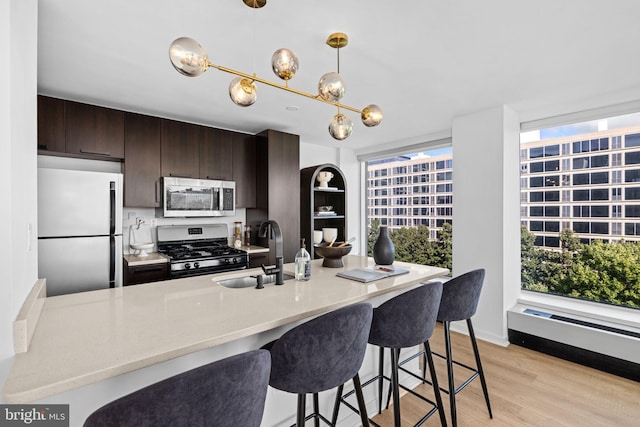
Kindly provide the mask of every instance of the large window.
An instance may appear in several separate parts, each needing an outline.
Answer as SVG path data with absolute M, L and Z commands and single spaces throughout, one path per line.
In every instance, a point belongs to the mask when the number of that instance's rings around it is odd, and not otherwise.
M 367 162 L 367 166 L 369 246 L 370 253 L 377 237 L 379 225 L 387 225 L 396 249 L 396 259 L 422 264 L 437 265 L 451 269 L 451 236 L 453 201 L 453 163 L 451 148 Z M 390 209 L 378 208 L 386 205 L 403 206 Z M 388 174 L 393 175 L 392 179 L 380 179 Z M 393 197 L 400 195 L 404 197 Z
M 640 308 L 640 150 L 640 113 L 558 127 L 538 130 L 521 134 L 521 163 L 522 285 L 523 289 L 631 307 Z

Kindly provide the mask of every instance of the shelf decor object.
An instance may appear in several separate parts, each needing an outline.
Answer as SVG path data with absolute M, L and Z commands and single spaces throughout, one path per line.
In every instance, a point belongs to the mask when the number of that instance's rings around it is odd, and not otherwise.
M 395 248 L 393 243 L 389 235 L 388 228 L 387 226 L 380 226 L 378 239 L 376 241 L 373 248 L 373 256 L 374 260 L 377 265 L 392 265 L 394 261 L 395 255 Z
M 210 62 L 206 51 L 196 40 L 186 37 L 180 37 L 173 41 L 169 48 L 169 55 L 172 65 L 180 74 L 190 77 L 196 77 L 202 74 L 210 67 L 238 76 L 231 81 L 229 88 L 230 97 L 235 104 L 245 107 L 254 104 L 257 99 L 257 91 L 256 82 L 264 84 L 309 98 L 332 105 L 337 106 L 337 113 L 330 122 L 328 129 L 332 137 L 337 140 L 343 140 L 352 134 L 353 126 L 352 120 L 341 112 L 342 109 L 360 113 L 363 124 L 368 127 L 376 126 L 381 122 L 383 117 L 382 110 L 375 104 L 366 105 L 362 110 L 339 103 L 345 92 L 345 84 L 339 73 L 339 50 L 348 44 L 348 36 L 343 33 L 332 33 L 327 40 L 326 44 L 337 50 L 337 71 L 324 74 L 319 81 L 317 94 L 308 93 L 289 87 L 288 82 L 295 76 L 299 65 L 297 55 L 289 49 L 283 48 L 276 51 L 272 57 L 272 70 L 280 78 L 284 80 L 284 84 L 273 82 L 259 77 L 255 74 L 251 75 Z M 267 0 L 242 0 L 247 6 L 255 9 L 263 7 Z
M 324 258 L 322 265 L 323 267 L 334 268 L 340 268 L 344 267 L 342 258 L 351 252 L 352 247 L 350 244 L 348 245 L 338 247 L 337 245 L 331 246 L 330 247 L 328 243 L 324 242 L 319 244 L 314 245 L 314 250 L 320 257 Z

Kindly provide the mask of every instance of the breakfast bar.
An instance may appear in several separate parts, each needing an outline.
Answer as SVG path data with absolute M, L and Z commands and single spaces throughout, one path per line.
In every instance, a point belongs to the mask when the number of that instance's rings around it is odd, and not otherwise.
M 301 321 L 356 302 L 369 301 L 375 306 L 381 301 L 424 281 L 446 275 L 448 269 L 397 262 L 393 266 L 410 271 L 406 274 L 365 283 L 337 277 L 338 272 L 375 266 L 373 260 L 364 256 L 351 255 L 344 257 L 344 268 L 322 268 L 322 259 L 312 261 L 312 275 L 309 281 L 288 280 L 281 286 L 266 284 L 263 289 L 223 287 L 219 282 L 229 278 L 262 274 L 261 270 L 255 269 L 208 275 L 47 298 L 28 350 L 15 356 L 12 367 L 3 388 L 3 399 L 9 403 L 52 402 L 70 403 L 72 425 L 80 424 L 91 411 L 107 401 L 182 370 L 189 369 L 195 365 L 236 352 L 258 347 Z M 285 272 L 291 274 L 294 264 L 285 264 Z M 269 423 L 269 403 L 265 413 L 265 422 Z M 87 393 L 92 390 L 96 391 L 91 398 Z M 287 403 L 291 413 L 296 409 Z

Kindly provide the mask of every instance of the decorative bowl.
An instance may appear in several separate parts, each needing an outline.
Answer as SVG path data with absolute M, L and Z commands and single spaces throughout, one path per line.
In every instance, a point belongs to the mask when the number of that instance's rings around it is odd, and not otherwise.
M 328 205 L 326 206 L 318 206 L 318 212 L 331 212 L 333 210 L 333 206 Z
M 154 242 L 149 242 L 151 243 L 130 243 L 130 247 L 138 252 L 136 255 L 140 257 L 144 257 L 148 256 L 148 251 L 152 249 L 154 246 Z
M 337 247 L 341 242 L 334 243 L 333 247 L 329 247 L 328 243 L 324 242 L 313 246 L 316 254 L 324 258 L 322 266 L 332 268 L 339 268 L 344 266 L 342 261 L 342 257 L 350 253 L 352 246 L 348 244 L 342 247 Z

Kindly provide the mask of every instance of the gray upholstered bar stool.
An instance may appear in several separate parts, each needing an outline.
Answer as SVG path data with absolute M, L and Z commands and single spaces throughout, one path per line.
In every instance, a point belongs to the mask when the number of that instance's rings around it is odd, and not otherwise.
M 91 414 L 84 423 L 84 427 L 125 427 L 162 426 L 173 427 L 177 426 L 192 427 L 199 426 L 234 427 L 259 427 L 263 416 L 270 369 L 270 353 L 264 350 L 254 350 L 217 361 L 171 377 L 141 389 L 105 405 Z
M 446 421 L 441 397 L 429 344 L 435 325 L 443 287 L 441 282 L 435 282 L 422 285 L 399 295 L 383 303 L 373 311 L 373 318 L 368 343 L 380 346 L 379 369 L 378 375 L 365 382 L 363 387 L 378 380 L 378 399 L 379 411 L 381 413 L 383 380 L 390 380 L 390 391 L 393 397 L 394 426 L 399 427 L 401 422 L 400 402 L 399 391 L 400 387 L 417 397 L 431 404 L 432 408 L 415 426 L 422 425 L 435 411 L 439 412 L 441 424 L 446 427 Z M 399 381 L 399 355 L 402 348 L 414 347 L 418 345 L 423 345 L 428 368 L 433 379 L 433 390 L 436 402 L 432 401 L 409 388 L 402 386 Z M 343 403 L 354 410 L 356 409 L 345 400 L 351 393 L 342 396 L 342 386 L 339 391 L 334 412 L 334 423 L 337 419 L 339 404 Z M 391 356 L 391 378 L 384 376 L 384 349 L 389 347 Z M 413 373 L 416 378 L 422 379 Z
M 333 424 L 318 412 L 318 392 L 329 390 L 342 385 L 349 380 L 353 380 L 361 413 L 362 425 L 369 426 L 358 373 L 365 354 L 372 316 L 372 306 L 366 303 L 358 303 L 330 312 L 295 327 L 287 332 L 279 339 L 265 346 L 272 354 L 272 370 L 269 384 L 274 388 L 299 395 L 296 426 L 304 426 L 305 420 L 313 418 L 317 427 L 320 419 L 331 426 Z M 313 414 L 306 416 L 306 394 L 313 394 Z
M 447 360 L 448 388 L 445 392 L 449 394 L 452 425 L 457 427 L 456 400 L 456 394 L 466 387 L 472 380 L 479 376 L 490 418 L 492 418 L 492 413 L 489 398 L 488 390 L 471 319 L 476 311 L 483 284 L 485 273 L 485 269 L 476 269 L 456 277 L 444 283 L 442 297 L 437 320 L 443 322 L 446 355 L 440 356 Z M 476 363 L 476 368 L 455 361 L 452 356 L 450 332 L 450 322 L 465 320 L 467 325 Z M 463 367 L 472 372 L 471 376 L 458 387 L 455 386 L 453 364 Z

